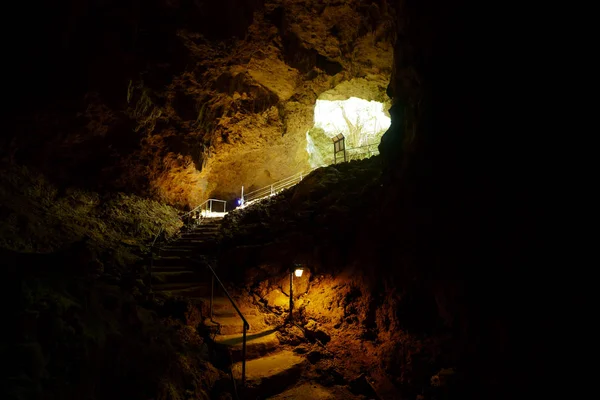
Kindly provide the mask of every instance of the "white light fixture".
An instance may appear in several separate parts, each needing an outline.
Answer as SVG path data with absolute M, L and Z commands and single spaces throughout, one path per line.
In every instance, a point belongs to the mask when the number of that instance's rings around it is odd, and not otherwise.
M 303 269 L 299 268 L 295 270 L 295 276 L 297 277 L 301 277 L 303 273 Z

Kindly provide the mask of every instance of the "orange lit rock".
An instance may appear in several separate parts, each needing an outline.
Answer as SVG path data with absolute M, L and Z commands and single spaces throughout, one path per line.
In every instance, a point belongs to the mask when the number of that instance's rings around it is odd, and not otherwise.
M 285 295 L 282 291 L 278 289 L 274 289 L 269 292 L 265 298 L 269 307 L 274 307 L 280 311 L 289 310 L 289 297 Z
M 293 276 L 293 286 L 294 298 L 297 299 L 298 297 L 307 293 L 309 288 L 310 272 L 308 271 L 304 271 L 302 276 L 300 277 Z M 279 287 L 283 293 L 287 296 L 289 296 L 289 289 L 290 281 L 289 274 L 287 277 L 283 278 L 278 281 Z

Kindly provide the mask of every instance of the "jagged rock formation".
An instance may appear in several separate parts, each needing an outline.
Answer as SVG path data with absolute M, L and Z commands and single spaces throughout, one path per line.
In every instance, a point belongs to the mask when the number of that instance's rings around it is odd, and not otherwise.
M 300 146 L 291 139 L 310 125 L 310 105 L 318 95 L 346 80 L 361 78 L 385 83 L 387 72 L 393 71 L 388 93 L 393 98 L 392 125 L 380 146 L 384 176 L 379 189 L 377 230 L 370 225 L 363 235 L 377 244 L 368 255 L 378 255 L 399 300 L 382 289 L 378 292 L 392 305 L 381 308 L 378 323 L 416 332 L 415 341 L 387 340 L 382 366 L 403 389 L 408 399 L 423 395 L 423 384 L 430 385 L 435 398 L 445 397 L 443 378 L 456 365 L 459 398 L 511 398 L 525 388 L 544 389 L 531 375 L 557 352 L 543 352 L 540 343 L 571 327 L 577 318 L 590 321 L 581 304 L 564 303 L 563 289 L 585 291 L 563 279 L 577 274 L 561 271 L 560 282 L 540 256 L 555 253 L 542 249 L 540 200 L 531 195 L 538 178 L 524 162 L 534 154 L 506 122 L 501 110 L 513 112 L 524 87 L 510 76 L 523 64 L 515 55 L 514 28 L 506 13 L 520 14 L 511 7 L 482 9 L 484 2 L 425 0 L 394 1 L 395 11 L 363 1 L 182 1 L 122 2 L 108 0 L 100 4 L 90 1 L 65 6 L 25 4 L 17 15 L 31 16 L 20 35 L 30 41 L 25 45 L 13 41 L 5 52 L 10 55 L 7 95 L 11 117 L 2 144 L 1 157 L 41 167 L 58 183 L 133 191 L 178 204 L 193 204 L 211 192 L 226 196 L 237 192 L 236 180 L 258 185 L 303 165 Z M 374 316 L 363 300 L 346 302 L 360 307 L 347 313 L 342 329 Z M 347 205 L 326 194 L 328 183 L 316 192 L 339 216 L 349 211 Z M 393 69 L 389 69 L 389 20 L 397 21 Z M 448 334 L 443 349 L 419 339 L 441 331 Z M 277 149 L 277 157 L 266 159 L 267 169 L 252 167 L 265 164 L 263 147 Z M 380 270 L 365 263 L 355 269 L 368 270 L 377 278 Z M 332 170 L 325 177 L 327 181 L 346 183 Z M 501 146 L 508 132 L 518 139 Z M 347 284 L 342 294 L 357 299 Z M 216 175 L 231 183 L 217 187 Z M 571 343 L 564 337 L 557 337 L 553 344 Z M 243 162 L 249 175 L 238 177 Z M 379 290 L 361 286 L 361 294 Z M 342 351 L 346 342 L 331 340 Z M 310 190 L 295 200 L 315 195 Z M 391 328 L 378 330 L 384 338 Z M 257 149 L 245 139 L 262 144 Z M 342 298 L 327 298 L 333 304 Z
M 540 343 L 563 340 L 549 332 L 567 322 L 585 318 L 577 302 L 556 295 L 555 290 L 566 286 L 559 282 L 569 274 L 549 272 L 540 260 L 550 253 L 541 246 L 544 236 L 541 230 L 547 225 L 541 217 L 546 200 L 536 193 L 538 181 L 533 151 L 525 134 L 515 127 L 524 143 L 502 146 L 508 130 L 496 113 L 514 102 L 520 87 L 498 55 L 500 49 L 518 47 L 513 41 L 508 46 L 497 25 L 473 11 L 482 9 L 468 2 L 414 1 L 399 1 L 394 71 L 388 93 L 393 98 L 392 125 L 380 143 L 383 178 L 371 186 L 356 178 L 351 195 L 341 188 L 349 177 L 336 167 L 317 172 L 273 203 L 265 203 L 264 209 L 247 210 L 239 236 L 245 244 L 259 236 L 266 245 L 240 247 L 238 256 L 231 250 L 226 255 L 232 265 L 257 266 L 258 272 L 247 280 L 252 290 L 264 292 L 264 300 L 279 290 L 270 277 L 283 274 L 294 257 L 305 260 L 326 279 L 312 279 L 303 316 L 331 335 L 330 345 L 349 363 L 343 371 L 352 372 L 352 357 L 361 353 L 366 371 L 381 378 L 376 387 L 393 398 L 477 398 L 483 395 L 488 398 L 535 397 L 544 386 L 540 371 L 554 365 Z M 377 210 L 369 212 L 367 199 L 377 198 Z M 387 392 L 386 376 L 398 390 Z
M 335 98 L 357 96 L 369 99 L 386 99 L 385 92 L 392 65 L 393 10 L 385 2 L 358 1 L 231 0 L 221 2 L 161 1 L 142 4 L 134 1 L 124 5 L 109 2 L 99 8 L 88 2 L 64 16 L 64 29 L 49 30 L 39 57 L 53 58 L 46 70 L 33 65 L 28 68 L 45 79 L 46 87 L 34 87 L 26 80 L 24 87 L 17 88 L 15 132 L 4 143 L 3 157 L 43 167 L 57 182 L 131 191 L 181 206 L 193 206 L 211 194 L 230 199 L 238 195 L 241 186 L 261 186 L 308 168 L 305 133 L 312 125 L 314 102 L 321 93 L 334 89 Z M 31 89 L 34 99 L 22 95 Z M 42 31 L 47 22 L 36 28 Z

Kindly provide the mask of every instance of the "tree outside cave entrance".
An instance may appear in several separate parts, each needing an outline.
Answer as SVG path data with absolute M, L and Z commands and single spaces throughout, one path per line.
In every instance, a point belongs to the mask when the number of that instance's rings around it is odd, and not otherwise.
M 345 141 L 348 161 L 355 159 L 365 158 L 379 153 L 377 149 L 382 136 L 392 123 L 387 110 L 387 104 L 372 100 L 371 101 L 355 97 L 351 97 L 344 100 L 326 100 L 318 99 L 315 104 L 314 119 L 314 125 L 306 134 L 307 145 L 306 149 L 309 155 L 309 161 L 312 168 L 331 164 L 335 161 L 332 143 L 332 138 L 340 134 L 345 137 Z

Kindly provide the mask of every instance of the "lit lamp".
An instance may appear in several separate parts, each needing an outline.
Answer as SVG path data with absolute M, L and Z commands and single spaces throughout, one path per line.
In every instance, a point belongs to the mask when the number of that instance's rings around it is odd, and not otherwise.
M 290 292 L 289 313 L 289 321 L 292 322 L 293 320 L 292 316 L 293 306 L 293 277 L 294 275 L 299 278 L 302 276 L 304 268 L 299 264 L 294 264 L 290 269 Z

